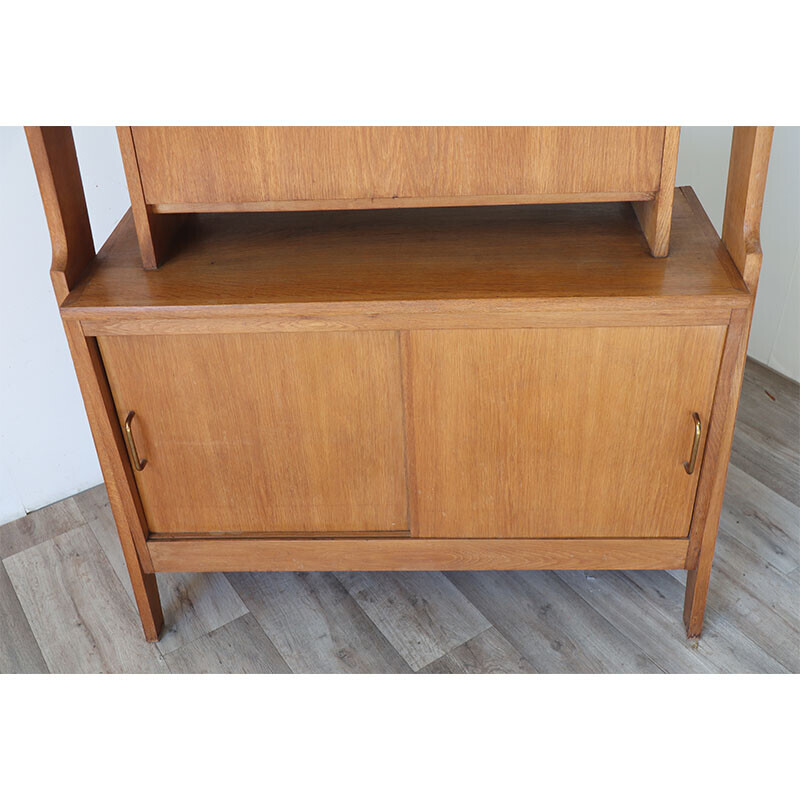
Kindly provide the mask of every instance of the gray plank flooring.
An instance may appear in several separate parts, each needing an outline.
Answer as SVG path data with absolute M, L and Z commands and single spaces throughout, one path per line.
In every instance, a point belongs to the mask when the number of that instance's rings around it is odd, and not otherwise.
M 749 359 L 744 376 L 731 459 L 732 463 L 797 506 L 800 506 L 800 409 L 800 385 Z
M 496 628 L 530 663 L 536 672 L 552 673 L 573 672 L 656 673 L 664 671 L 638 644 L 627 637 L 559 578 L 555 572 L 462 572 L 448 573 L 449 577 L 465 596 L 490 620 Z
M 464 602 L 464 597 L 442 573 L 420 572 L 391 573 L 357 572 L 337 575 L 340 581 L 373 622 L 412 668 L 419 670 L 492 626 L 473 605 Z
M 728 473 L 725 499 L 720 524 L 724 534 L 720 540 L 723 544 L 732 538 L 740 542 L 751 550 L 759 561 L 769 565 L 786 575 L 800 567 L 800 538 L 796 535 L 800 526 L 800 509 L 781 495 L 775 492 L 732 463 Z
M 194 674 L 240 673 L 244 674 L 287 673 L 292 672 L 277 650 L 253 616 L 248 613 L 222 626 L 167 654 L 165 658 L 171 672 Z
M 190 574 L 164 573 L 157 576 L 165 623 L 158 647 L 163 654 L 173 652 L 185 644 L 247 613 L 247 609 L 224 575 L 201 573 Z M 75 497 L 76 503 L 133 603 L 133 594 L 122 551 L 104 486 L 99 486 Z
M 702 639 L 687 642 L 681 621 L 685 575 L 683 571 L 593 572 L 315 573 L 158 575 L 165 616 L 165 631 L 157 646 L 144 642 L 104 486 L 95 488 L 0 527 L 0 672 L 367 673 L 473 674 L 554 672 L 769 673 L 800 672 L 800 386 L 749 360 L 747 366 Z
M 4 564 L 50 672 L 160 672 L 168 670 L 159 650 L 144 641 L 136 613 L 121 584 L 88 526 L 82 526 L 4 559 Z
M 68 498 L 0 527 L 0 560 L 53 538 L 75 528 L 81 527 L 85 522 L 74 498 Z M 104 492 L 104 487 L 97 487 Z
M 417 671 L 423 674 L 522 674 L 535 672 L 532 666 L 494 627 L 486 630 Z
M 232 584 L 293 672 L 308 673 L 397 673 L 411 670 L 406 663 L 332 573 L 242 573 L 229 575 Z
M 48 669 L 13 586 L 3 565 L 0 563 L 0 673 L 46 673 Z

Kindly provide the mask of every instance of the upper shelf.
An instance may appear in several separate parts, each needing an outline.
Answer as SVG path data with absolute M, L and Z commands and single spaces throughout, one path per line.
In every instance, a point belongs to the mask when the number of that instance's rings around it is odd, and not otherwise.
M 177 238 L 174 255 L 157 271 L 143 271 L 131 214 L 125 216 L 61 307 L 65 317 L 92 319 L 217 315 L 224 313 L 309 313 L 322 306 L 381 312 L 388 310 L 441 311 L 473 306 L 477 300 L 498 310 L 580 308 L 733 308 L 747 305 L 751 299 L 740 275 L 690 187 L 676 190 L 670 254 L 666 259 L 652 258 L 630 203 L 418 209 L 365 211 L 195 215 Z

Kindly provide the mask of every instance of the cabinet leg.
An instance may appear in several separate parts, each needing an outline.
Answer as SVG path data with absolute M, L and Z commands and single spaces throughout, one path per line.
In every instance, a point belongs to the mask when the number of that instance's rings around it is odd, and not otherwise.
M 711 570 L 709 564 L 707 568 L 700 566 L 687 572 L 687 580 L 684 609 L 684 622 L 688 638 L 699 638 L 702 632 L 707 596 L 709 587 Z
M 125 547 L 123 542 L 123 549 L 145 637 L 148 642 L 154 642 L 158 641 L 163 625 L 163 615 L 157 582 L 155 574 L 144 572 L 134 548 L 130 547 Z
M 65 320 L 64 326 L 83 396 L 108 493 L 110 506 L 114 517 L 146 639 L 150 641 L 157 641 L 163 625 L 163 617 L 157 584 L 147 547 L 147 525 L 130 464 L 96 339 L 85 337 L 79 322 Z
M 684 611 L 684 621 L 688 637 L 695 638 L 701 635 L 717 534 L 719 527 L 735 422 L 744 369 L 748 334 L 752 312 L 752 308 L 733 310 L 725 345 L 711 415 L 689 538 L 689 550 L 687 556 L 688 569 Z
M 698 559 L 694 568 L 687 571 L 687 579 L 684 609 L 684 622 L 688 638 L 699 638 L 702 631 L 715 547 L 721 514 L 725 477 L 728 468 L 721 470 L 719 476 L 722 486 L 718 491 L 706 522 L 706 527 Z

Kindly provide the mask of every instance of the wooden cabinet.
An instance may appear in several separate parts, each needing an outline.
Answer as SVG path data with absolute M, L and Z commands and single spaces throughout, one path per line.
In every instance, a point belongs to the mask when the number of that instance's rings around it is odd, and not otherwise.
M 758 230 L 771 136 L 769 128 L 735 128 L 722 238 L 717 235 L 690 187 L 674 189 L 677 128 L 119 128 L 132 208 L 95 256 L 71 133 L 63 128 L 31 128 L 28 134 L 54 245 L 52 275 L 146 636 L 156 640 L 163 622 L 155 574 L 169 571 L 459 569 L 683 569 L 688 572 L 684 620 L 690 637 L 701 630 L 760 262 Z
M 396 333 L 378 331 L 361 332 L 244 334 L 184 336 L 101 336 L 99 344 L 121 425 L 132 410 L 131 437 L 146 466 L 135 475 L 150 530 L 155 533 L 268 532 L 400 532 L 408 529 L 399 349 Z
M 688 474 L 683 465 L 691 454 L 695 432 L 694 413 L 708 423 L 725 333 L 722 326 L 675 327 L 573 328 L 508 330 L 415 331 L 409 336 L 411 404 L 413 411 L 419 536 L 477 538 L 482 536 L 552 538 L 589 537 L 687 537 L 700 467 Z M 702 422 L 698 461 L 702 460 Z

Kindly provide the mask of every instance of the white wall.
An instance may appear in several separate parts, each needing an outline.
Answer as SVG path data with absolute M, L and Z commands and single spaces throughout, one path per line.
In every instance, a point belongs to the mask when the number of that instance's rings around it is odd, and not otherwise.
M 24 133 L 22 127 L 0 127 L 0 524 L 99 483 L 102 478 L 49 277 L 51 254 L 48 230 Z M 82 169 L 89 213 L 96 244 L 105 240 L 129 204 L 114 128 L 75 128 L 75 140 Z
M 22 128 L 0 127 L 0 524 L 101 482 L 101 475 L 49 279 L 50 241 Z M 776 129 L 762 221 L 762 241 L 765 257 L 750 346 L 751 356 L 798 380 L 800 375 L 800 128 Z M 129 204 L 114 128 L 78 128 L 74 131 L 96 246 L 104 241 Z M 683 128 L 677 183 L 693 185 L 719 231 L 721 225 L 731 128 Z

